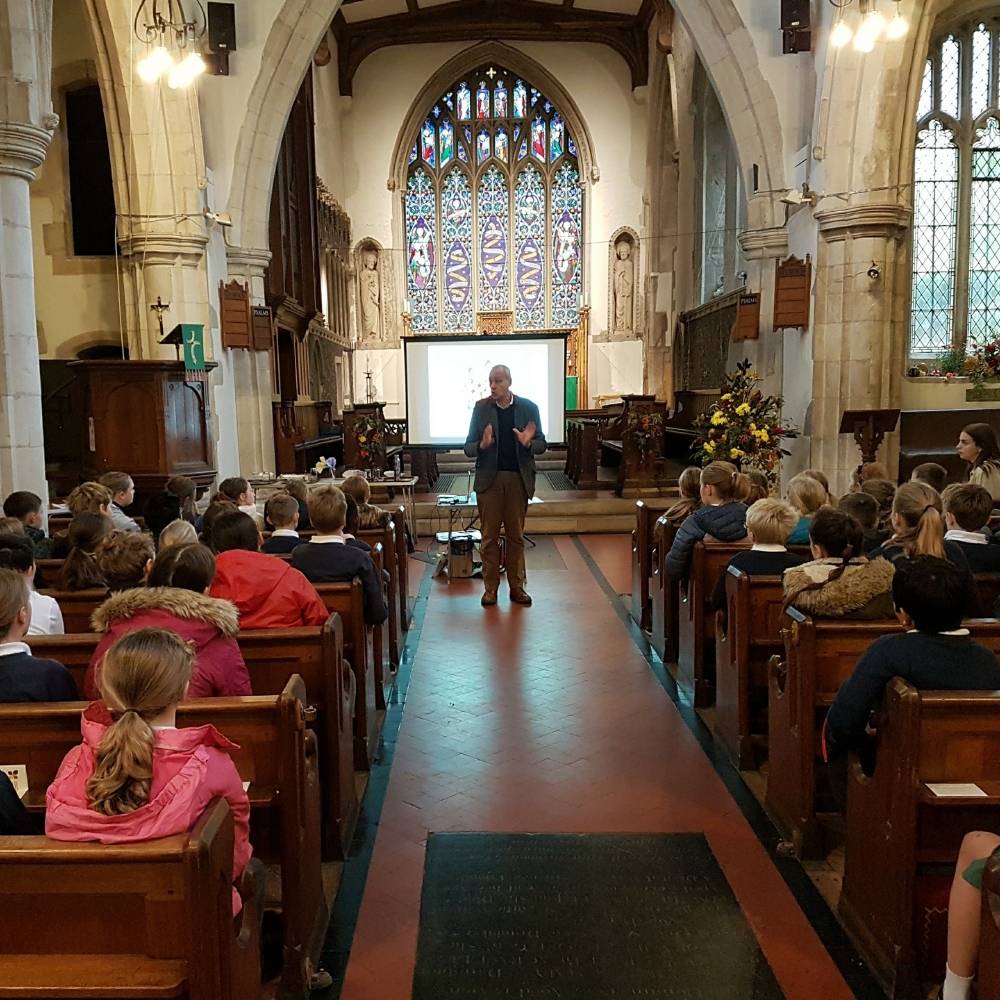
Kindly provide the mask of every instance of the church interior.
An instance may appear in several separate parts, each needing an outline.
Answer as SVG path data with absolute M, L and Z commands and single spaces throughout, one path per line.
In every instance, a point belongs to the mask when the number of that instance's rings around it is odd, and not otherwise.
M 1000 999 L 1000 6 L 981 0 L 4 0 L 0 5 L 0 495 L 0 997 L 196 1000 L 630 1000 Z

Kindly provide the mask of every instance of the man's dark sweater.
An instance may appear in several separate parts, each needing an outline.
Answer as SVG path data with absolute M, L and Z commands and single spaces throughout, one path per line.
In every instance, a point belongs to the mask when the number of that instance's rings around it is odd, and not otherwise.
M 514 405 L 503 408 L 497 407 L 498 431 L 498 458 L 497 471 L 503 471 L 518 472 L 517 440 L 514 434 Z
M 77 701 L 79 696 L 76 685 L 72 677 L 63 665 L 55 661 L 31 656 L 27 646 L 22 643 L 11 643 L 8 648 L 16 647 L 14 651 L 0 656 L 0 703 L 6 704 L 32 702 Z
M 729 566 L 738 569 L 748 576 L 781 576 L 786 568 L 803 564 L 807 560 L 799 554 L 783 551 L 764 551 L 751 549 L 734 555 L 720 575 L 712 594 L 711 606 L 714 611 L 726 609 L 726 580 Z
M 297 546 L 293 551 L 291 563 L 313 583 L 332 582 L 348 582 L 356 577 L 361 580 L 364 591 L 364 605 L 365 619 L 368 624 L 378 625 L 384 622 L 388 616 L 381 583 L 369 554 L 354 546 L 333 542 L 319 542 L 314 541 Z
M 895 676 L 900 676 L 919 690 L 1000 690 L 1000 664 L 992 652 L 972 639 L 969 634 L 908 633 L 883 635 L 870 645 L 860 658 L 851 677 L 843 684 L 827 716 L 825 731 L 828 757 L 833 758 L 862 743 L 871 711 L 880 704 L 886 684 Z

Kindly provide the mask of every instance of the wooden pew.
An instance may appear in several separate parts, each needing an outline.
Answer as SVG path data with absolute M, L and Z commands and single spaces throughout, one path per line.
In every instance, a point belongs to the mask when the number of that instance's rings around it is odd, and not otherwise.
M 373 560 L 378 549 L 383 567 L 389 578 L 385 596 L 388 615 L 384 628 L 387 639 L 387 658 L 386 665 L 394 673 L 400 662 L 399 589 L 399 575 L 394 522 L 390 521 L 386 528 L 358 531 L 357 540 L 365 542 L 372 548 Z
M 672 525 L 661 516 L 654 527 L 654 533 L 658 528 L 661 534 L 660 541 L 655 547 L 650 587 L 651 595 L 651 642 L 663 663 L 676 663 L 678 652 L 678 636 L 677 631 L 680 585 L 678 581 L 670 578 L 665 569 L 666 558 L 677 531 L 677 526 Z
M 358 804 L 354 779 L 354 734 L 353 711 L 356 701 L 354 675 L 344 659 L 343 622 L 334 613 L 322 628 L 307 626 L 288 629 L 247 630 L 240 633 L 238 639 L 255 695 L 279 695 L 293 675 L 300 674 L 305 683 L 307 705 L 311 708 L 309 723 L 318 735 L 322 809 L 323 859 L 345 858 L 358 819 Z M 92 633 L 57 636 L 30 636 L 27 640 L 34 655 L 55 659 L 67 667 L 82 691 L 83 677 L 100 636 Z
M 862 652 L 880 636 L 904 630 L 897 620 L 867 621 L 840 619 L 812 619 L 794 608 L 788 608 L 789 626 L 782 631 L 784 656 L 773 656 L 769 662 L 768 713 L 768 747 L 769 763 L 765 805 L 782 835 L 800 858 L 815 858 L 823 856 L 822 832 L 816 815 L 823 810 L 817 800 L 821 724 L 842 683 L 850 676 Z M 964 622 L 976 640 L 1000 654 L 1000 620 L 983 619 Z
M 658 517 L 675 502 L 677 498 L 661 498 L 663 499 L 637 500 L 635 504 L 636 525 L 632 533 L 632 581 L 630 605 L 631 618 L 645 631 L 651 631 L 651 580 L 655 558 L 654 526 Z
M 734 555 L 749 548 L 749 540 L 737 543 L 695 543 L 687 581 L 680 581 L 678 627 L 677 683 L 690 696 L 696 708 L 712 705 L 715 695 L 714 648 L 715 630 L 715 618 L 710 609 L 711 595 L 719 576 Z
M 91 617 L 94 611 L 110 596 L 107 590 L 95 589 L 76 591 L 61 591 L 50 589 L 40 591 L 54 598 L 58 603 L 63 616 L 66 633 L 82 633 L 91 631 Z
M 354 675 L 355 691 L 353 722 L 354 744 L 354 765 L 357 770 L 365 771 L 369 769 L 376 753 L 379 733 L 385 715 L 377 708 L 375 661 L 373 647 L 373 629 L 364 622 L 363 590 L 360 580 L 355 579 L 349 583 L 319 583 L 314 586 L 329 611 L 338 613 L 343 623 L 344 656 L 349 662 Z
M 980 606 L 980 613 L 985 617 L 993 616 L 995 604 L 1000 597 L 1000 573 L 983 573 L 973 575 Z
M 112 846 L 93 843 L 62 843 L 42 837 L 0 837 L 0 997 L 74 998 L 177 998 L 181 1000 L 253 1000 L 260 997 L 259 945 L 251 876 L 246 873 L 241 887 L 244 903 L 237 930 L 232 914 L 233 821 L 226 801 L 217 798 L 189 833 L 144 843 Z
M 412 616 L 409 603 L 409 555 L 406 536 L 407 514 L 405 506 L 401 505 L 393 510 L 393 521 L 399 584 L 400 626 L 402 631 L 408 631 L 412 621 Z
M 943 879 L 946 889 L 964 834 L 973 829 L 1000 833 L 1000 692 L 920 692 L 897 677 L 888 686 L 878 724 L 878 746 L 873 774 L 865 775 L 857 758 L 851 758 L 848 779 L 847 833 L 843 884 L 838 911 L 847 929 L 890 998 L 918 997 L 922 976 L 944 974 L 928 967 L 927 958 L 932 949 L 920 944 L 920 900 L 928 878 Z M 931 783 L 977 783 L 987 795 L 980 797 L 937 797 L 927 786 Z M 930 866 L 945 866 L 944 872 L 936 874 Z
M 281 905 L 284 925 L 283 984 L 289 996 L 307 997 L 309 978 L 318 963 L 330 916 L 322 885 L 320 793 L 316 734 L 305 725 L 312 710 L 306 707 L 306 687 L 300 675 L 291 676 L 279 694 L 236 698 L 212 698 L 186 702 L 178 710 L 178 727 L 212 725 L 241 747 L 233 756 L 242 779 L 250 784 L 251 840 L 256 858 L 281 865 Z M 44 812 L 45 792 L 65 754 L 80 741 L 80 714 L 87 703 L 37 703 L 0 706 L 0 759 L 25 765 L 30 786 L 24 800 L 30 811 Z
M 766 736 L 766 724 L 753 726 L 767 711 L 767 663 L 771 656 L 780 653 L 784 595 L 781 576 L 749 576 L 730 566 L 726 578 L 726 613 L 718 613 L 716 623 L 716 731 L 733 762 L 740 770 L 754 767 L 753 736 Z
M 983 880 L 983 891 L 977 983 L 980 997 L 1000 997 L 1000 858 L 993 857 L 988 861 Z

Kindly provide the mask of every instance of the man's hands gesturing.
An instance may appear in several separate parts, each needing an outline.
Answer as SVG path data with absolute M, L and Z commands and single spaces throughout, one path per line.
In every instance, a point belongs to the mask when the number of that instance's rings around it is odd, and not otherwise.
M 479 449 L 482 451 L 488 450 L 493 444 L 494 440 L 492 425 L 487 423 L 479 444 Z
M 515 436 L 520 444 L 524 447 L 530 447 L 536 433 L 536 426 L 533 421 L 529 421 L 527 425 L 522 430 L 514 429 Z

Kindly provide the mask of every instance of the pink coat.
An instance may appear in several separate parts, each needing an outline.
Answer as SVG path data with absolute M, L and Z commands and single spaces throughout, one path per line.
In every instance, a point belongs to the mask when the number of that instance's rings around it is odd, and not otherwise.
M 101 663 L 108 648 L 122 635 L 147 627 L 167 629 L 195 646 L 197 659 L 186 698 L 247 696 L 252 693 L 248 671 L 236 639 L 239 629 L 239 617 L 236 609 L 230 602 L 179 588 L 167 587 L 140 587 L 113 594 L 92 615 L 94 631 L 105 633 L 92 655 L 84 680 L 84 697 L 94 700 L 100 697 L 97 681 Z
M 156 730 L 150 796 L 146 804 L 129 813 L 110 816 L 89 808 L 85 787 L 94 770 L 96 750 L 112 718 L 103 704 L 97 701 L 88 706 L 81 719 L 82 743 L 68 752 L 46 794 L 45 835 L 60 841 L 95 841 L 106 844 L 141 842 L 186 832 L 192 828 L 213 798 L 221 796 L 227 800 L 233 815 L 235 831 L 233 867 L 234 881 L 240 876 L 253 854 L 249 839 L 249 801 L 238 772 L 229 754 L 240 749 L 210 725 L 189 728 Z M 241 909 L 240 897 L 233 889 L 234 914 Z

